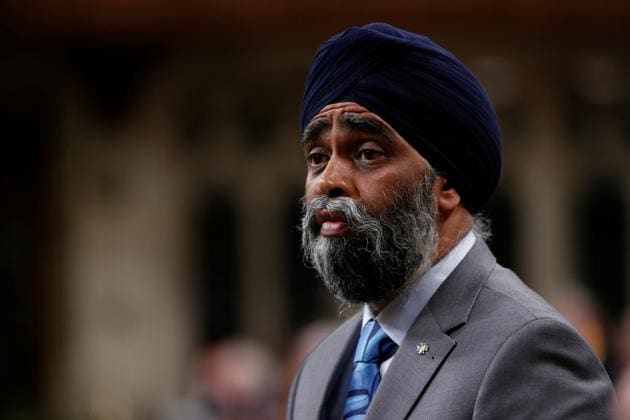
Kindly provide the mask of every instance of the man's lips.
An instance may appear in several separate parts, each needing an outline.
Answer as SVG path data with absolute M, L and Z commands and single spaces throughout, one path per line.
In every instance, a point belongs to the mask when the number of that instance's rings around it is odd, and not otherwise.
M 320 235 L 326 237 L 335 237 L 344 235 L 347 232 L 348 228 L 345 216 L 341 213 L 327 210 L 319 210 L 315 216 L 315 221 L 320 228 Z

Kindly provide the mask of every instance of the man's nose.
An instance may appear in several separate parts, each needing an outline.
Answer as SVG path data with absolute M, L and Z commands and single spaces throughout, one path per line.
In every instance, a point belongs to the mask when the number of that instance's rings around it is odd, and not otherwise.
M 341 197 L 354 197 L 356 192 L 354 185 L 353 178 L 354 172 L 352 163 L 333 154 L 321 175 L 319 182 L 319 194 L 330 198 Z

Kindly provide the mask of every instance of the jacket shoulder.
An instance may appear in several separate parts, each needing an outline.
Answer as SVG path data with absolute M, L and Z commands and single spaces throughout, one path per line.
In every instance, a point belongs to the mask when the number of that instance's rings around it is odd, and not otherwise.
M 518 328 L 526 323 L 536 319 L 552 319 L 572 329 L 575 329 L 562 315 L 537 293 L 524 284 L 520 278 L 512 271 L 496 264 L 490 275 L 480 291 L 476 307 L 485 309 L 488 316 L 493 316 L 502 319 L 511 319 L 514 324 L 514 328 Z
M 540 296 L 524 284 L 512 271 L 496 265 L 481 290 L 470 320 L 476 330 L 484 330 L 488 340 L 496 340 L 496 345 L 486 367 L 475 403 L 474 418 L 572 418 L 607 418 L 612 395 L 612 385 L 603 367 L 588 344 L 572 325 Z M 514 412 L 514 407 L 520 407 L 518 412 Z

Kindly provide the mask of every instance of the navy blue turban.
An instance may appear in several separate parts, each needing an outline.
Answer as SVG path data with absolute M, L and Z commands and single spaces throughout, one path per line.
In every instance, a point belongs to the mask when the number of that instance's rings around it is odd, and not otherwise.
M 484 206 L 498 183 L 502 162 L 502 150 L 498 120 L 491 102 L 475 76 L 453 55 L 426 37 L 405 31 L 384 23 L 374 23 L 361 27 L 354 27 L 334 36 L 322 44 L 315 56 L 306 83 L 301 113 L 301 126 L 302 132 L 315 115 L 327 104 L 349 101 L 355 102 L 384 119 L 434 167 L 460 195 L 464 206 L 474 214 Z

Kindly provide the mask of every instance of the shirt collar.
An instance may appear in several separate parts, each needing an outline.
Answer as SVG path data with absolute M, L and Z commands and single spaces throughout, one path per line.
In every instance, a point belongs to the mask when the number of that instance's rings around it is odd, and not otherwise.
M 397 345 L 401 344 L 407 332 L 424 307 L 443 282 L 464 258 L 473 246 L 476 238 L 471 230 L 450 252 L 423 275 L 414 281 L 412 285 L 386 306 L 376 318 L 366 303 L 363 308 L 362 327 L 370 320 L 375 318 L 385 332 Z

